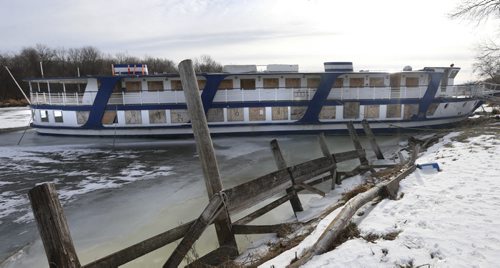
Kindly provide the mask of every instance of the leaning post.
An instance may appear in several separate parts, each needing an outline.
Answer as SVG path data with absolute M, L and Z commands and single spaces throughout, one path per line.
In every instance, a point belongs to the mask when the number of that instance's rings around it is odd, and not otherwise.
M 179 72 L 188 110 L 190 116 L 193 133 L 196 143 L 202 166 L 207 192 L 210 199 L 223 189 L 218 166 L 207 122 L 193 65 L 191 60 L 188 59 L 183 61 L 179 65 Z M 235 249 L 231 254 L 235 256 L 238 254 L 236 241 L 231 229 L 232 223 L 226 206 L 223 212 L 219 214 L 214 223 L 220 247 L 221 246 L 227 246 Z
M 365 119 L 363 120 L 362 121 L 362 125 L 365 133 L 369 140 L 373 150 L 375 152 L 377 159 L 384 159 L 384 157 L 377 143 L 374 135 L 371 129 L 367 120 Z
M 77 268 L 81 267 L 80 263 L 75 250 L 64 213 L 61 205 L 59 201 L 54 183 L 46 183 L 33 187 L 28 193 L 34 215 L 44 247 L 50 268 L 54 268 L 58 267 L 73 268 Z
M 331 168 L 330 172 L 332 179 L 331 190 L 335 189 L 335 184 L 341 184 L 340 176 L 338 175 L 337 170 L 336 160 L 334 156 L 330 152 L 323 132 L 322 131 L 319 135 L 319 142 L 321 150 L 324 156 L 328 158 L 330 161 L 332 165 L 332 170 Z
M 360 142 L 352 121 L 349 121 L 347 124 L 347 129 L 348 127 L 349 134 L 353 142 L 355 148 L 358 153 L 360 162 L 362 166 L 368 166 L 369 164 L 368 160 L 367 160 L 365 151 L 364 151 Z

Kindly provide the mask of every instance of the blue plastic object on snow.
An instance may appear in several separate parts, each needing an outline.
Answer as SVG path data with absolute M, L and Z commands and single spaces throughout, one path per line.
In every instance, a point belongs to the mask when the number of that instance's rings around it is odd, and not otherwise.
M 417 164 L 416 167 L 420 169 L 426 169 L 430 167 L 430 168 L 435 169 L 438 171 L 442 171 L 441 170 L 438 164 L 439 163 L 427 163 L 425 164 Z

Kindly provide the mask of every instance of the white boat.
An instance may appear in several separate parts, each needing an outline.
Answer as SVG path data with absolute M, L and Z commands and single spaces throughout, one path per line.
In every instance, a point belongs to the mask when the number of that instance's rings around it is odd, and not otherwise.
M 482 102 L 484 87 L 477 85 L 454 85 L 454 79 L 461 68 L 455 67 L 426 67 L 415 72 L 408 65 L 403 71 L 395 73 L 363 71 L 354 71 L 352 62 L 325 62 L 325 72 L 315 73 L 298 72 L 298 65 L 225 65 L 223 73 L 202 73 L 197 75 L 200 92 L 211 134 L 261 134 L 327 132 L 346 132 L 346 122 L 352 121 L 358 128 L 361 120 L 366 119 L 374 131 L 391 131 L 403 129 L 437 127 L 456 123 L 468 117 Z M 70 78 L 40 78 L 28 79 L 33 117 L 32 125 L 39 134 L 107 136 L 171 136 L 192 134 L 179 74 L 148 74 L 147 65 L 114 65 L 112 76 L 94 76 Z

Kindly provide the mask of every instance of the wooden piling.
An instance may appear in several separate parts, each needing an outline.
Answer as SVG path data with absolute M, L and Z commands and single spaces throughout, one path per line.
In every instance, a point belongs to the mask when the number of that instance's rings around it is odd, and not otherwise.
M 370 142 L 372 148 L 376 155 L 377 159 L 384 159 L 384 157 L 377 143 L 374 135 L 366 119 L 362 120 L 362 125 L 365 133 L 367 137 Z
M 292 173 L 288 168 L 285 160 L 282 153 L 277 140 L 273 139 L 270 143 L 272 152 L 278 169 L 282 170 L 283 169 L 287 169 L 293 186 L 287 189 L 287 194 L 289 194 L 292 196 L 290 200 L 290 202 L 294 211 L 294 213 L 298 212 L 303 211 L 303 208 L 294 186 L 295 185 L 295 181 L 294 177 Z
M 367 160 L 365 151 L 364 151 L 360 142 L 352 121 L 351 121 L 347 123 L 348 130 L 351 138 L 353 142 L 355 148 L 358 153 L 359 159 L 361 163 L 361 165 L 366 166 L 370 165 L 369 164 L 368 160 Z
M 205 180 L 206 187 L 209 198 L 211 198 L 223 189 L 217 162 L 204 110 L 192 61 L 188 59 L 183 61 L 179 65 L 179 72 L 188 110 L 190 116 L 193 133 L 195 138 Z M 224 208 L 224 212 L 220 213 L 218 218 L 214 222 L 215 227 L 217 234 L 219 245 L 234 247 L 234 255 L 238 255 L 236 241 L 234 235 L 231 231 L 231 220 L 227 208 Z
M 336 164 L 337 162 L 334 155 L 331 154 L 328 148 L 328 146 L 326 142 L 325 136 L 323 132 L 322 131 L 319 135 L 319 142 L 321 150 L 324 156 L 326 156 L 331 162 L 333 166 L 330 172 L 330 173 L 332 177 L 331 190 L 335 189 L 335 184 L 341 184 L 341 182 L 340 178 L 337 173 L 337 166 Z
M 44 247 L 48 261 L 49 267 L 54 267 L 77 268 L 81 267 L 79 260 L 74 247 L 62 206 L 59 201 L 54 183 L 44 183 L 32 188 L 28 193 L 34 215 Z

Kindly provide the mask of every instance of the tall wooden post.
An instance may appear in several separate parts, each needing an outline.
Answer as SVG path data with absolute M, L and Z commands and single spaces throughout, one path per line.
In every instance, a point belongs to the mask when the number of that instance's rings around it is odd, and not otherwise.
M 358 153 L 361 165 L 368 166 L 369 164 L 368 160 L 367 160 L 365 151 L 364 151 L 360 142 L 352 121 L 351 121 L 347 123 L 348 130 L 351 138 L 353 142 L 355 148 Z
M 193 132 L 202 166 L 208 197 L 211 198 L 223 189 L 215 153 L 201 99 L 197 81 L 193 65 L 191 60 L 188 59 L 183 61 L 179 65 L 179 72 L 188 110 L 191 120 Z M 234 257 L 238 254 L 236 241 L 234 235 L 231 230 L 231 220 L 226 207 L 223 212 L 219 214 L 214 223 L 220 247 L 222 245 L 234 248 Z
M 54 183 L 46 183 L 33 187 L 28 193 L 34 215 L 47 257 L 50 268 L 60 267 L 71 268 L 79 268 L 81 266 L 74 247 L 65 216 L 56 191 Z
M 294 213 L 298 212 L 303 211 L 303 208 L 299 198 L 295 189 L 295 181 L 291 171 L 289 170 L 278 143 L 276 139 L 273 139 L 270 143 L 271 148 L 275 161 L 277 168 L 281 170 L 282 169 L 288 169 L 288 171 L 290 178 L 292 182 L 292 187 L 288 189 L 287 188 L 287 193 L 291 195 L 290 202 L 294 211 Z
M 330 172 L 332 179 L 331 190 L 335 189 L 335 183 L 339 184 L 341 183 L 340 178 L 337 173 L 336 159 L 335 159 L 334 155 L 331 154 L 328 148 L 328 146 L 326 142 L 325 136 L 323 132 L 322 131 L 319 135 L 319 141 L 321 149 L 322 152 L 324 156 L 328 158 L 332 164 L 332 168 Z
M 372 148 L 376 155 L 377 159 L 384 159 L 384 157 L 375 139 L 375 137 L 366 119 L 364 119 L 363 121 L 362 119 L 362 124 L 364 131 L 370 142 Z

